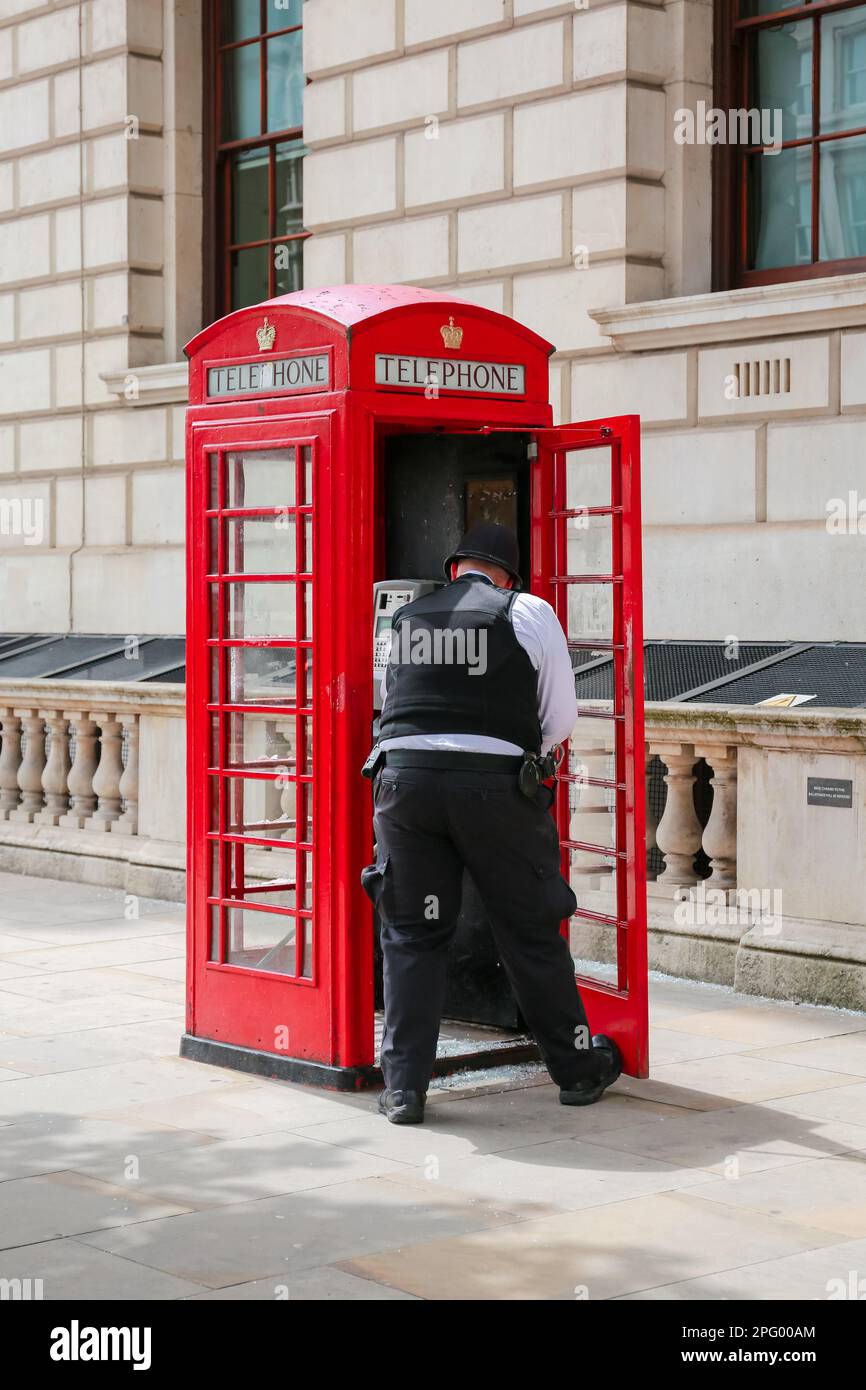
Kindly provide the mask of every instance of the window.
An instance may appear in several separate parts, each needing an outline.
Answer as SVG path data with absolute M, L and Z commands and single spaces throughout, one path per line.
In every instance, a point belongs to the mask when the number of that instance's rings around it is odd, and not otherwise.
M 212 73 L 207 94 L 206 186 L 209 234 L 205 239 L 205 300 L 210 318 L 302 287 L 302 219 L 303 98 L 302 23 L 303 0 L 211 0 L 205 7 L 206 72 Z
M 717 289 L 799 279 L 866 269 L 866 4 L 843 0 L 722 0 L 717 10 L 717 105 L 727 116 L 726 139 L 715 146 L 714 189 L 714 282 Z

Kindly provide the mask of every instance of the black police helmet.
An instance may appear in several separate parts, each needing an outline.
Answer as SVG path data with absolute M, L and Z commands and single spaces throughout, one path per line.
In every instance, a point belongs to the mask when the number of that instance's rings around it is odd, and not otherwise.
M 450 580 L 452 563 L 462 558 L 478 558 L 501 567 L 507 571 L 514 581 L 517 588 L 523 587 L 518 568 L 519 564 L 519 550 L 516 535 L 508 528 L 493 522 L 483 521 L 473 524 L 463 537 L 459 545 L 447 558 L 444 563 L 445 577 Z

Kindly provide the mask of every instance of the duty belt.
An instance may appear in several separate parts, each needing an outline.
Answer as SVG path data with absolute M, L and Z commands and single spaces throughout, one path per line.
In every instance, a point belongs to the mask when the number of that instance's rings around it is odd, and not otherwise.
M 522 756 L 501 755 L 443 750 L 405 749 L 384 750 L 384 765 L 391 767 L 439 769 L 437 770 L 519 773 L 524 761 Z

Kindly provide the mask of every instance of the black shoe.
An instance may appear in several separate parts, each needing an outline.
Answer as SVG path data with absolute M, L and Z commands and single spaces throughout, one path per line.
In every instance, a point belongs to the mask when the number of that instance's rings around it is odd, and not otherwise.
M 378 1109 L 393 1124 L 423 1124 L 426 1098 L 424 1094 L 411 1090 L 386 1090 L 381 1091 L 378 1100 Z
M 570 1086 L 560 1089 L 560 1100 L 562 1104 L 583 1106 L 592 1104 L 600 1099 L 604 1091 L 618 1079 L 622 1071 L 622 1056 L 616 1043 L 605 1034 L 593 1035 L 592 1041 L 593 1049 L 598 1053 L 602 1071 L 594 1077 L 580 1080 Z

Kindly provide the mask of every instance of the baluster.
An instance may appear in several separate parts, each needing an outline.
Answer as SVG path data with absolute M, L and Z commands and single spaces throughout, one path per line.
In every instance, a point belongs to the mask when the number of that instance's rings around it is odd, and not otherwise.
M 42 787 L 45 794 L 45 808 L 35 815 L 34 823 L 57 826 L 69 807 L 68 780 L 70 769 L 69 742 L 69 721 L 61 710 L 49 709 L 40 712 L 40 717 L 44 719 L 51 734 L 49 751 L 42 777 Z
M 694 766 L 697 759 L 692 745 L 678 744 L 654 744 L 652 751 L 659 756 L 667 770 L 664 780 L 667 787 L 667 796 L 664 811 L 656 831 L 656 842 L 665 859 L 665 868 L 655 881 L 669 886 L 694 884 L 698 881 L 693 862 L 701 843 L 701 827 L 694 806 Z
M 45 722 L 37 709 L 24 709 L 15 711 L 21 718 L 25 742 L 23 755 L 18 771 L 18 786 L 21 793 L 21 804 L 9 814 L 9 821 L 32 823 L 36 815 L 43 807 L 42 777 L 45 764 Z
M 705 882 L 708 888 L 728 889 L 736 887 L 737 879 L 736 859 L 737 849 L 736 821 L 737 817 L 737 747 L 711 746 L 695 748 L 696 755 L 705 758 L 712 770 L 713 801 L 709 820 L 703 831 L 703 847 L 711 862 L 712 873 Z
M 96 810 L 85 822 L 85 829 L 95 831 L 109 831 L 112 822 L 119 818 L 121 807 L 120 780 L 123 774 L 121 732 L 121 725 L 111 712 L 102 713 L 94 711 L 91 716 L 100 729 L 100 754 L 99 763 L 92 781 L 92 788 L 98 799 Z
M 652 769 L 651 765 L 653 754 L 647 744 L 646 749 L 646 772 L 645 779 L 646 789 L 645 812 L 646 835 L 647 881 L 655 881 L 658 876 L 657 870 L 651 870 L 649 866 L 651 851 L 658 846 L 657 838 L 658 820 L 653 806 L 651 797 Z
M 139 719 L 137 714 L 122 714 L 120 718 L 121 725 L 127 730 L 127 761 L 119 783 L 119 789 L 123 804 L 123 814 L 108 827 L 113 832 L 135 835 L 138 830 L 138 771 Z
M 81 829 L 96 808 L 96 797 L 93 792 L 93 779 L 97 765 L 97 752 L 96 748 L 97 728 L 89 713 L 82 711 L 66 711 L 75 740 L 75 751 L 71 770 L 68 776 L 68 788 L 70 795 L 70 807 L 68 812 L 60 817 L 58 824 L 63 827 Z
M 21 720 L 10 707 L 0 709 L 0 730 L 2 730 L 2 746 L 0 746 L 0 821 L 6 820 L 12 811 L 18 807 L 20 799 L 18 783 L 18 771 L 21 760 Z

